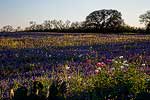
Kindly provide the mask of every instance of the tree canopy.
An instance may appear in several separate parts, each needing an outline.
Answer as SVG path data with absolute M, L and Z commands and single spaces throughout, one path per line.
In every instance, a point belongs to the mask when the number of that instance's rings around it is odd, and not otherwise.
M 146 26 L 146 31 L 144 28 L 136 27 L 132 27 L 127 24 L 125 24 L 123 18 L 122 20 L 122 15 L 119 11 L 111 9 L 101 9 L 103 10 L 98 10 L 94 11 L 88 15 L 85 19 L 85 20 L 78 22 L 79 21 L 72 22 L 68 20 L 65 21 L 61 20 L 49 19 L 51 20 L 46 20 L 42 23 L 38 24 L 34 21 L 30 21 L 29 24 L 31 24 L 23 29 L 21 27 L 17 27 L 15 28 L 10 25 L 7 25 L 1 28 L 0 31 L 1 32 L 23 32 L 21 31 L 30 32 L 63 32 L 84 33 L 89 33 L 87 32 L 96 33 L 133 33 L 141 33 L 150 32 L 150 11 L 147 11 L 146 13 L 139 16 L 140 20 L 140 22 L 145 24 Z
M 123 24 L 123 21 L 121 12 L 119 12 L 116 10 L 109 9 L 111 10 L 101 9 L 103 10 L 98 10 L 91 13 L 86 17 L 86 26 L 89 28 L 91 28 L 103 30 L 108 29 L 106 30 L 110 30 L 114 29 L 113 30 L 119 27 Z
M 139 16 L 140 20 L 139 21 L 144 24 L 146 25 L 146 30 L 149 31 L 150 31 L 150 10 L 146 12 L 146 13 Z

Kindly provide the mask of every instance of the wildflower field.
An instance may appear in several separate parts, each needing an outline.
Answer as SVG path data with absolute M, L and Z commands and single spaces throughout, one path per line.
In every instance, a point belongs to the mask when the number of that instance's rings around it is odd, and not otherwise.
M 30 97 L 34 88 L 36 92 L 36 96 L 43 99 L 35 99 L 38 100 L 149 100 L 146 98 L 150 97 L 150 58 L 150 35 L 123 35 L 91 34 L 67 33 L 69 34 L 57 33 L 0 33 L 0 100 L 22 100 L 17 98 L 15 94 L 18 90 L 22 88 L 27 91 L 23 93 L 19 93 L 20 97 Z M 36 88 L 34 83 L 38 83 L 38 86 Z

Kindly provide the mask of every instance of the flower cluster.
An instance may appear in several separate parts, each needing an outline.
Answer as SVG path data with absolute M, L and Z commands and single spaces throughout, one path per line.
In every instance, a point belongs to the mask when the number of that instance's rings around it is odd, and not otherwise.
M 111 37 L 111 39 L 109 35 L 96 35 L 98 36 L 90 35 L 76 36 L 73 35 L 69 37 L 61 35 L 62 36 L 44 37 L 20 37 L 16 37 L 0 38 L 0 91 L 0 99 L 11 97 L 9 93 L 13 94 L 12 87 L 15 91 L 18 87 L 23 86 L 28 88 L 32 88 L 31 83 L 36 80 L 39 80 L 45 84 L 45 89 L 46 91 L 47 84 L 51 83 L 52 79 L 54 79 L 59 76 L 63 80 L 67 81 L 69 83 L 70 89 L 68 92 L 67 97 L 77 93 L 86 92 L 93 91 L 96 87 L 101 89 L 107 87 L 117 89 L 110 93 L 116 93 L 117 90 L 118 94 L 122 88 L 120 85 L 124 86 L 127 84 L 131 86 L 135 85 L 135 87 L 128 87 L 132 92 L 132 88 L 137 92 L 139 92 L 138 88 L 145 90 L 145 85 L 143 80 L 149 79 L 150 69 L 150 57 L 149 46 L 147 40 L 150 40 L 150 36 L 144 37 L 146 36 L 115 36 Z M 135 79 L 139 78 L 140 82 Z M 140 87 L 139 84 L 143 84 Z M 102 93 L 101 91 L 97 93 Z

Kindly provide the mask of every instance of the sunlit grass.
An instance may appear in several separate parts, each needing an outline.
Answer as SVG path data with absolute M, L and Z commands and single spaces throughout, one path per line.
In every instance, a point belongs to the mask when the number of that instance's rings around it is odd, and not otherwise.
M 11 48 L 35 48 L 44 47 L 53 46 L 57 47 L 74 46 L 86 46 L 95 45 L 111 43 L 128 43 L 144 41 L 148 41 L 150 40 L 150 36 L 149 35 L 143 36 L 145 35 L 80 35 L 76 36 L 70 35 L 65 35 L 63 36 L 59 36 L 47 37 L 35 38 L 31 37 L 17 38 L 8 37 L 6 38 L 0 38 L 0 46 L 1 50 L 3 47 L 4 49 Z

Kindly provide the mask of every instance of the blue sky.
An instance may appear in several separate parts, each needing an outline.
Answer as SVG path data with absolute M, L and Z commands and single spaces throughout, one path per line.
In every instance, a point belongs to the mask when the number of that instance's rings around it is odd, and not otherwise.
M 90 13 L 95 10 L 106 9 L 116 9 L 121 12 L 123 16 L 122 16 L 126 23 L 132 26 L 142 26 L 139 22 L 139 15 L 144 13 L 148 10 L 150 10 L 150 5 L 149 7 L 150 1 L 150 0 L 0 0 L 0 28 L 5 25 L 11 25 L 15 27 L 18 26 L 24 27 L 29 25 L 29 21 L 35 21 L 38 23 L 42 23 L 44 20 L 57 19 L 76 21 L 84 21 L 86 16 Z

